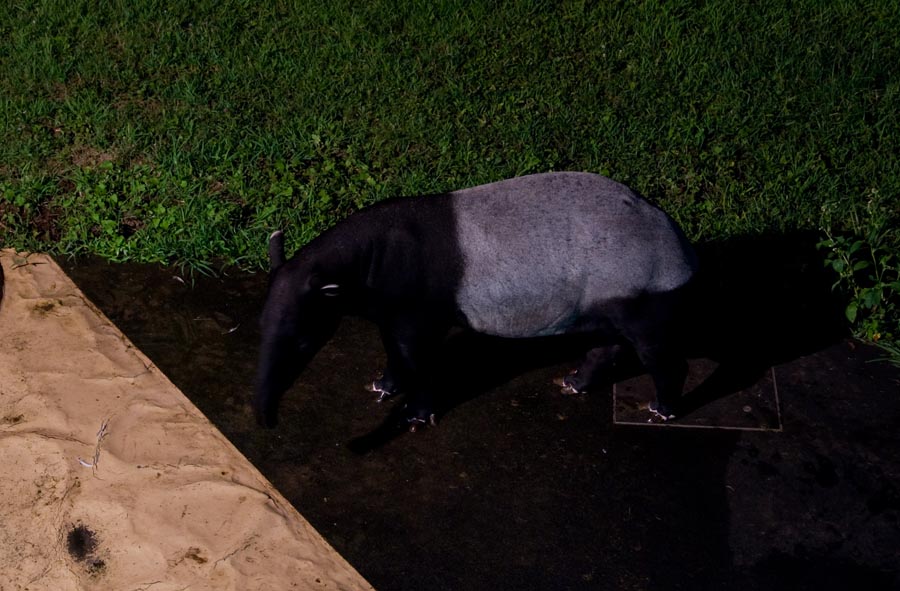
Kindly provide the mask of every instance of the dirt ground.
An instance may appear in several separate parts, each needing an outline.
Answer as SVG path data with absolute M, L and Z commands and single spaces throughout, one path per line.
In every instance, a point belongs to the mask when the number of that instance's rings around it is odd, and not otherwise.
M 385 358 L 373 326 L 348 318 L 283 400 L 280 427 L 272 432 L 258 429 L 247 406 L 256 362 L 257 318 L 265 295 L 266 277 L 234 273 L 191 281 L 172 268 L 109 264 L 92 260 L 60 261 L 79 286 L 182 390 L 371 584 L 383 590 L 584 589 L 896 589 L 900 582 L 900 370 L 876 359 L 880 351 L 845 338 L 810 238 L 794 235 L 703 246 L 704 275 L 688 327 L 694 357 L 717 369 L 691 399 L 695 409 L 681 427 L 614 423 L 611 384 L 586 395 L 563 396 L 551 382 L 574 366 L 581 342 L 514 342 L 460 335 L 449 342 L 447 390 L 438 427 L 411 435 L 390 429 L 399 402 L 378 403 L 363 387 L 379 370 Z M 763 430 L 728 423 L 722 417 L 750 414 L 744 393 L 756 387 L 773 406 Z M 626 366 L 617 381 L 640 373 Z

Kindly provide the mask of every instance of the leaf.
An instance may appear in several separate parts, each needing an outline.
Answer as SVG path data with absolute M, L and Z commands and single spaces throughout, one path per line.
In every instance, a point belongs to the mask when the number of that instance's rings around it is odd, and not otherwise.
M 863 291 L 863 303 L 865 307 L 871 309 L 876 307 L 882 301 L 882 289 L 879 287 L 874 287 Z
M 856 320 L 858 307 L 856 302 L 851 302 L 845 310 L 845 314 L 848 320 L 853 324 Z
M 858 261 L 858 262 L 854 264 L 852 268 L 854 272 L 868 268 L 871 264 L 867 261 Z

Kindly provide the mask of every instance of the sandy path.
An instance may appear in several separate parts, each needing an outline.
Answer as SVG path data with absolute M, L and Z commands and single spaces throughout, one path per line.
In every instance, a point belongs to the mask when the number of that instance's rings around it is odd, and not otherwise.
M 0 449 L 5 474 L 0 480 L 0 591 L 96 589 L 165 591 L 179 589 L 372 589 L 140 351 L 94 307 L 48 256 L 33 255 L 26 258 L 0 250 L 0 259 L 6 272 L 6 293 L 0 313 Z

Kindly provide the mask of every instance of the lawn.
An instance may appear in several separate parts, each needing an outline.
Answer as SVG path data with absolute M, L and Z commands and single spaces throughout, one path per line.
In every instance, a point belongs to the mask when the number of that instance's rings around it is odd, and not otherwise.
M 392 195 L 432 193 L 539 171 L 573 169 L 599 172 L 631 185 L 670 212 L 696 242 L 812 229 L 827 243 L 822 255 L 835 270 L 863 337 L 897 332 L 900 228 L 900 13 L 894 1 L 628 2 L 370 2 L 129 1 L 25 0 L 0 5 L 0 243 L 59 254 L 94 253 L 113 260 L 177 262 L 201 270 L 228 264 L 261 268 L 267 234 L 283 227 L 295 248 L 355 209 Z M 883 314 L 874 329 L 859 324 L 874 314 Z

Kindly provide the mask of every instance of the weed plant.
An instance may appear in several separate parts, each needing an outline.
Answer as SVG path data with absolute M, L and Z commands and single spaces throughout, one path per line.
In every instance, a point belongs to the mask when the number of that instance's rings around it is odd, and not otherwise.
M 900 365 L 900 253 L 900 227 L 897 223 L 897 200 L 886 201 L 876 190 L 872 190 L 866 203 L 852 205 L 840 227 L 844 228 L 844 234 L 834 234 L 833 226 L 838 225 L 831 212 L 834 204 L 826 204 L 823 213 L 825 239 L 818 246 L 826 251 L 825 264 L 832 268 L 837 277 L 833 288 L 843 292 L 847 303 L 845 314 L 856 336 L 882 346 L 894 364 Z
M 22 249 L 40 249 L 59 254 L 93 253 L 115 260 L 178 262 L 202 270 L 221 263 L 261 268 L 269 231 L 285 227 L 293 249 L 357 208 L 392 195 L 432 193 L 539 171 L 570 169 L 600 172 L 633 186 L 669 211 L 695 240 L 827 228 L 831 261 L 850 300 L 861 336 L 896 335 L 896 301 L 887 297 L 896 269 L 897 236 L 900 138 L 900 11 L 893 0 L 706 1 L 636 2 L 541 1 L 475 2 L 458 0 L 335 2 L 218 0 L 156 1 L 20 0 L 0 4 L 0 243 Z M 873 194 L 880 195 L 883 221 L 875 235 L 867 217 L 854 221 L 850 212 L 862 212 Z M 874 253 L 875 260 L 848 275 L 835 260 L 855 267 Z

